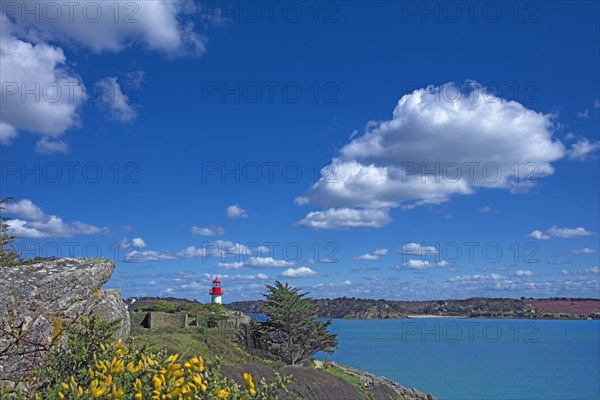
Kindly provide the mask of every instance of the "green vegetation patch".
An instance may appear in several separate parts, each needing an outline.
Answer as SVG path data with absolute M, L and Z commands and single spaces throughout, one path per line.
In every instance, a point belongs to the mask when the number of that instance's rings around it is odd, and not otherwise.
M 363 391 L 365 391 L 364 384 L 360 378 L 354 375 L 348 373 L 332 365 L 330 365 L 323 369 L 329 373 L 335 376 L 339 377 L 343 379 L 350 384 L 359 388 Z

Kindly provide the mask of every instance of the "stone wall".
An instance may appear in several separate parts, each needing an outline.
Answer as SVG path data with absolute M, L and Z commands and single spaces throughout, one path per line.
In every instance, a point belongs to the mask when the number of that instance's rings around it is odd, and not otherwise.
M 149 312 L 145 317 L 143 325 L 148 328 L 186 328 L 188 325 L 188 318 L 187 314 L 178 314 L 159 312 Z

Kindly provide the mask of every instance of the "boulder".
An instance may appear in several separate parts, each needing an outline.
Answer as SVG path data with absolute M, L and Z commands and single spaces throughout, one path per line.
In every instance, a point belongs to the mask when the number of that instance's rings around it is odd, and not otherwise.
M 96 315 L 106 320 L 121 320 L 120 326 L 116 336 L 122 339 L 128 338 L 130 327 L 129 314 L 119 292 L 115 290 L 100 291 L 101 286 L 109 280 L 115 268 L 114 262 L 104 259 L 78 259 L 68 258 L 47 261 L 15 267 L 0 267 L 0 388 L 8 386 L 13 387 L 29 372 L 37 368 L 43 367 L 45 358 L 49 350 L 60 344 L 62 339 L 57 333 L 62 322 L 73 322 L 83 315 Z

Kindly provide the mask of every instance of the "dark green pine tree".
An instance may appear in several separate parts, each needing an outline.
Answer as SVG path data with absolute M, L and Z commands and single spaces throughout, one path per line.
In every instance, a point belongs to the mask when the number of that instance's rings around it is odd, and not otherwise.
M 6 197 L 0 200 L 0 267 L 17 265 L 20 260 L 20 258 L 14 247 L 14 243 L 15 237 L 8 234 L 9 225 L 6 222 L 11 219 L 1 214 L 4 209 L 4 204 L 11 200 L 13 197 Z
M 264 314 L 268 317 L 267 321 L 261 323 L 260 330 L 260 337 L 266 341 L 270 352 L 288 364 L 294 365 L 321 351 L 333 353 L 338 344 L 337 335 L 329 332 L 327 328 L 331 325 L 331 320 L 321 322 L 317 320 L 318 315 L 316 310 L 306 297 L 307 293 L 300 293 L 300 289 L 277 281 L 273 286 L 267 284 L 268 293 L 263 294 L 267 301 L 262 307 Z

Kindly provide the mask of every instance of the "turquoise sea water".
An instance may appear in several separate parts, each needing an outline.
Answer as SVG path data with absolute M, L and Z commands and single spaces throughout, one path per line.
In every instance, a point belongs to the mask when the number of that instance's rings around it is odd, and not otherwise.
M 406 386 L 433 394 L 440 400 L 600 400 L 600 321 L 540 321 L 520 320 L 427 318 L 421 319 L 387 320 L 333 320 L 332 330 L 339 334 L 339 349 L 329 359 L 393 379 Z

